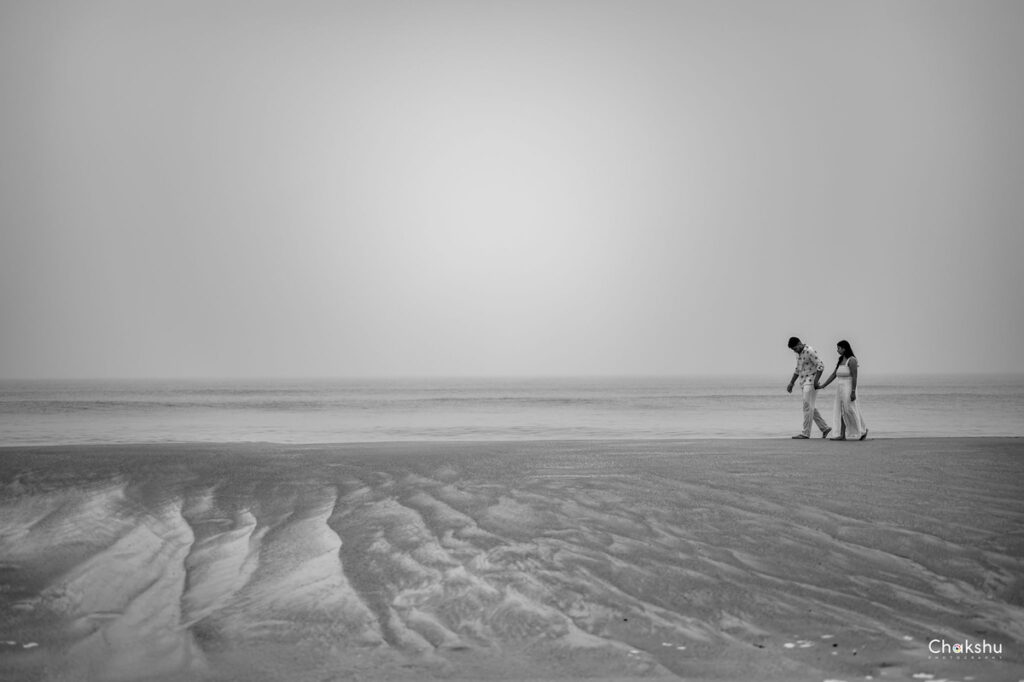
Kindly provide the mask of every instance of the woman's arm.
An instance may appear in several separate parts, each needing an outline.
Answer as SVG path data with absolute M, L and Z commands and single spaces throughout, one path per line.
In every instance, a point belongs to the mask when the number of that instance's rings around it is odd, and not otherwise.
M 858 377 L 858 362 L 856 357 L 852 357 L 847 363 L 851 374 L 851 402 L 856 400 L 856 392 Z
M 836 378 L 837 372 L 834 370 L 825 382 L 819 385 L 817 383 L 815 387 L 817 391 L 826 387 Z

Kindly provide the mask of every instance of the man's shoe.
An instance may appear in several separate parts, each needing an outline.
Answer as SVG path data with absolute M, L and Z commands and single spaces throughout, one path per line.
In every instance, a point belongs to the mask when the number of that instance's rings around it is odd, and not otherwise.
M 868 434 L 868 430 L 866 428 L 864 432 L 860 437 L 859 440 L 862 441 L 866 439 Z
M 803 434 L 800 434 L 792 436 L 792 439 L 807 439 L 810 437 L 808 436 Z
M 831 434 L 832 429 L 830 426 L 823 431 L 821 436 L 823 439 L 827 437 L 830 432 Z

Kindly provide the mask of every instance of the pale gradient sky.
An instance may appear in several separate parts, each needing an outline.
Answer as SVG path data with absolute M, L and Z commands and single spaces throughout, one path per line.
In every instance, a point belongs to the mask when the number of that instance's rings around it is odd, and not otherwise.
M 1015 352 L 1024 335 L 1024 3 L 1009 1 L 692 2 L 527 0 L 446 2 L 0 0 L 0 378 L 777 373 L 786 381 L 794 359 L 784 343 L 794 333 L 832 357 L 835 340 L 849 338 L 868 372 L 1022 371 Z

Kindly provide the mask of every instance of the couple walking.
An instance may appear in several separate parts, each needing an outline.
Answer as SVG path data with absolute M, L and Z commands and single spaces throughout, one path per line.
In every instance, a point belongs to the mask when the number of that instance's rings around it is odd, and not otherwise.
M 832 423 L 840 426 L 840 434 L 830 440 L 865 440 L 868 430 L 861 415 L 857 394 L 858 362 L 849 343 L 845 339 L 837 342 L 838 361 L 834 371 L 822 385 L 819 380 L 826 367 L 814 349 L 800 341 L 798 337 L 790 337 L 788 345 L 798 356 L 797 364 L 786 391 L 792 393 L 795 383 L 800 382 L 803 395 L 803 431 L 793 439 L 809 439 L 811 434 L 812 422 L 822 431 L 822 438 L 826 438 L 833 429 L 829 427 L 815 406 L 817 391 L 836 381 L 837 387 Z

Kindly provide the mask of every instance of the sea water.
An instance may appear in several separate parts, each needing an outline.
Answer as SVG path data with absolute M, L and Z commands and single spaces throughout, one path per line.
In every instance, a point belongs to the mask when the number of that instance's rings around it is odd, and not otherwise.
M 798 432 L 802 422 L 800 390 L 786 394 L 787 377 L 704 377 L 469 379 L 100 381 L 0 381 L 0 446 L 90 443 L 222 442 L 315 443 L 401 441 L 728 438 L 785 438 Z M 1024 376 L 885 376 L 863 381 L 858 394 L 871 437 L 966 436 L 1024 436 Z M 818 407 L 830 424 L 835 391 L 831 386 L 818 394 Z

